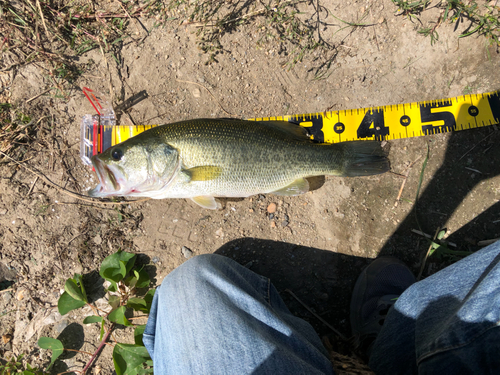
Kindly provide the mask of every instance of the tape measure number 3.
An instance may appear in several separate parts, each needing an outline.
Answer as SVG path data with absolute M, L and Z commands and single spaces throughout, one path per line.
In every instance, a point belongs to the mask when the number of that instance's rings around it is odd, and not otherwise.
M 269 121 L 284 120 L 305 127 L 314 141 L 322 143 L 333 143 L 357 140 L 390 140 L 470 129 L 500 124 L 500 91 L 491 93 L 461 96 L 455 98 L 358 109 L 251 119 L 255 121 Z M 157 125 L 135 125 L 129 126 L 115 125 L 115 115 L 113 109 L 103 97 L 86 87 L 84 92 L 96 110 L 97 115 L 84 115 L 81 127 L 81 157 L 84 164 L 91 165 L 91 157 L 102 152 L 106 149 Z
M 369 108 L 335 111 L 319 113 L 254 119 L 259 121 L 280 120 L 285 120 L 307 128 L 314 140 L 318 142 L 334 143 L 346 141 L 361 140 L 387 140 L 421 136 L 476 128 L 500 124 L 500 92 L 461 96 L 455 98 L 393 105 Z

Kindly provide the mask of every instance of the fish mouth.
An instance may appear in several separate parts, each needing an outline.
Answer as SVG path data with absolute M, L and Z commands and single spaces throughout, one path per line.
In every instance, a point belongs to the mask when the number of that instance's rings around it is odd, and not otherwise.
M 114 172 L 105 164 L 96 157 L 94 156 L 91 160 L 99 180 L 99 184 L 95 188 L 88 191 L 88 195 L 92 197 L 101 197 L 114 196 L 119 195 L 121 188 L 119 183 L 116 177 Z

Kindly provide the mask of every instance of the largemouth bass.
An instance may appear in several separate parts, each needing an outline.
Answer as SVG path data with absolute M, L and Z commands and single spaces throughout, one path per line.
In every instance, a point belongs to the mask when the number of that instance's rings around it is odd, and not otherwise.
M 246 197 L 261 193 L 269 193 L 288 196 L 302 194 L 310 190 L 307 177 L 326 175 L 343 176 L 365 176 L 383 173 L 389 170 L 389 162 L 377 141 L 358 141 L 333 144 L 316 144 L 309 138 L 304 128 L 284 121 L 261 122 L 232 119 L 196 119 L 155 127 L 110 148 L 101 154 L 91 158 L 100 182 L 97 187 L 87 193 L 93 197 L 123 196 L 160 198 L 190 198 L 203 208 L 214 209 L 221 207 L 214 197 Z

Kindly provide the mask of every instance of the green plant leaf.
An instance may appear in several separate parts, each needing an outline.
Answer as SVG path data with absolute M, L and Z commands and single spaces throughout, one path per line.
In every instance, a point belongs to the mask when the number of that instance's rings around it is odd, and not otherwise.
M 119 263 L 120 271 L 120 275 L 123 275 L 122 278 L 123 279 L 127 273 L 126 266 L 127 263 L 124 261 L 120 260 Z
M 132 344 L 117 343 L 114 348 L 113 353 L 113 360 L 115 368 L 117 375 L 132 375 L 138 374 L 141 369 L 143 369 L 143 365 L 146 361 L 150 360 L 149 354 L 144 346 Z
M 446 229 L 442 229 L 444 230 L 439 231 L 439 233 L 438 233 L 436 238 L 439 240 L 443 239 L 446 233 Z
M 116 292 L 118 289 L 117 283 L 111 280 L 108 280 L 111 284 L 107 290 L 110 292 Z
M 101 323 L 100 335 L 100 339 L 98 340 L 102 341 L 105 331 L 104 328 L 104 323 L 105 325 L 104 319 Z
M 150 282 L 150 278 L 148 273 L 143 269 L 142 269 L 137 272 L 138 271 L 133 272 L 135 273 L 138 280 L 137 285 L 136 283 L 136 288 L 145 288 L 149 286 Z
M 102 322 L 103 320 L 103 318 L 102 317 L 93 315 L 94 316 L 90 316 L 86 317 L 83 321 L 83 324 L 89 324 L 98 322 Z
M 85 298 L 81 290 L 74 279 L 67 279 L 64 288 L 65 290 L 73 299 L 85 302 Z
M 113 310 L 119 307 L 120 303 L 120 297 L 115 295 L 111 295 L 109 298 L 108 302 L 110 306 L 111 306 Z
M 119 250 L 119 251 L 109 256 L 104 259 L 101 265 L 100 274 L 104 279 L 117 282 L 123 279 L 132 268 L 135 262 L 136 256 L 135 254 L 130 253 Z
M 134 331 L 134 341 L 136 345 L 140 345 L 144 346 L 142 338 L 146 327 L 146 324 L 137 326 L 136 327 Z
M 144 297 L 144 301 L 145 300 L 147 305 L 146 308 L 145 313 L 149 313 L 152 305 L 152 303 L 156 289 L 157 288 L 153 288 L 148 291 Z
M 83 283 L 83 278 L 81 274 L 74 273 L 74 279 L 76 282 L 78 286 L 79 284 L 83 297 L 84 295 L 84 301 L 87 302 L 88 302 L 86 292 Z
M 154 368 L 150 367 L 152 368 L 143 369 L 145 368 L 138 368 L 137 370 L 137 374 L 140 375 L 146 374 L 150 374 L 154 373 Z
M 126 285 L 131 289 L 135 288 L 136 284 L 137 284 L 138 278 L 134 276 L 130 276 L 124 281 L 125 285 Z M 135 270 L 134 273 L 136 272 Z
M 127 326 L 131 326 L 132 325 L 129 321 L 125 316 L 126 309 L 125 305 L 120 307 L 112 311 L 111 312 L 108 316 L 108 318 L 111 322 Z
M 145 374 L 149 374 L 154 373 L 153 362 L 152 360 L 148 360 L 144 363 L 150 368 L 143 369 L 145 368 L 137 368 L 137 374 L 140 375 Z
M 38 341 L 38 345 L 40 348 L 52 350 L 52 354 L 51 361 L 47 369 L 51 367 L 57 358 L 62 354 L 64 349 L 63 345 L 61 341 L 53 338 L 45 337 L 41 337 Z
M 137 311 L 145 311 L 147 308 L 147 304 L 145 300 L 141 298 L 135 297 L 128 299 L 127 304 L 126 306 L 131 308 Z
M 66 292 L 64 292 L 61 296 L 58 301 L 58 310 L 61 315 L 65 315 L 71 311 L 79 308 L 85 306 L 86 302 L 79 300 L 77 300 L 72 297 Z

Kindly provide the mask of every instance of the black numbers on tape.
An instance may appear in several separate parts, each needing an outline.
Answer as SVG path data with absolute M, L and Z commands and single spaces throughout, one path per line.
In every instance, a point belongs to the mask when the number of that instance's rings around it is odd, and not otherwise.
M 309 135 L 312 135 L 314 141 L 320 143 L 324 143 L 324 134 L 322 130 L 323 126 L 323 119 L 321 116 L 315 117 L 308 115 L 304 116 L 295 116 L 290 119 L 289 122 L 299 125 L 302 123 L 307 122 L 311 123 L 313 125 L 305 127 Z
M 403 115 L 400 119 L 400 123 L 401 125 L 407 127 L 405 126 L 409 126 L 411 122 L 411 118 L 409 116 L 405 115 Z
M 454 131 L 456 125 L 456 121 L 453 113 L 446 111 L 437 111 L 437 109 L 444 108 L 452 106 L 451 101 L 443 101 L 442 103 L 438 103 L 424 104 L 420 106 L 421 122 L 424 123 L 441 122 L 445 123 L 441 125 L 422 125 L 422 132 L 426 135 L 444 132 Z
M 500 96 L 498 92 L 496 93 L 488 96 L 488 100 L 494 119 L 495 117 L 496 123 L 500 123 Z
M 468 109 L 468 111 L 469 115 L 474 116 L 472 117 L 478 116 L 479 112 L 479 109 L 475 106 L 471 105 Z
M 357 131 L 357 138 L 368 138 L 375 137 L 376 140 L 380 140 L 384 139 L 384 136 L 389 135 L 389 127 L 385 126 L 384 118 L 384 114 L 382 108 L 377 110 L 371 110 L 367 111 Z
M 334 125 L 333 130 L 336 132 L 334 133 L 340 134 L 344 132 L 345 130 L 345 125 L 343 123 L 339 122 Z

